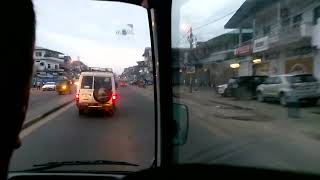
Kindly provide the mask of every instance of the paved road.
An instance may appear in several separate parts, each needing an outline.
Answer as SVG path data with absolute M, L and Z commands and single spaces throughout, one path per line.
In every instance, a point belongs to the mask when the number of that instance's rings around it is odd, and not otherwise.
M 231 98 L 223 98 L 215 96 L 204 96 L 200 92 L 187 95 L 182 93 L 177 100 L 189 106 L 190 114 L 189 138 L 185 146 L 180 147 L 181 152 L 180 157 L 181 162 L 230 164 L 235 165 L 260 167 L 290 170 L 294 170 L 314 172 L 319 172 L 320 168 L 320 122 L 319 124 L 320 116 L 311 112 L 315 111 L 319 111 L 320 107 L 305 108 L 301 108 L 301 118 L 292 118 L 288 117 L 288 110 L 275 103 L 262 103 L 255 101 L 235 101 Z
M 138 169 L 149 167 L 152 163 L 154 152 L 154 117 L 153 102 L 149 99 L 136 92 L 129 87 L 120 89 L 119 96 L 119 102 L 117 107 L 117 111 L 113 117 L 107 117 L 97 113 L 92 113 L 86 116 L 79 116 L 76 106 L 73 104 L 67 107 L 66 110 L 42 126 L 32 132 L 22 140 L 23 145 L 15 154 L 11 166 L 11 170 L 21 170 L 31 168 L 32 164 L 43 163 L 53 161 L 82 160 L 96 160 L 100 159 L 132 162 L 140 165 Z
M 200 96 L 193 94 L 189 96 L 182 96 L 177 100 L 188 105 L 190 112 L 190 125 L 188 141 L 185 145 L 180 147 L 180 162 L 232 164 L 232 165 L 251 166 L 301 171 L 320 172 L 320 134 L 316 130 L 320 126 L 310 127 L 310 123 L 319 124 L 315 123 L 319 116 L 310 113 L 307 109 L 303 109 L 303 115 L 308 115 L 308 119 L 300 118 L 296 119 L 286 118 L 286 109 L 276 104 L 242 101 L 234 101 L 228 98 L 212 99 L 205 97 L 201 100 Z M 75 106 L 71 105 L 47 123 L 32 132 L 23 139 L 23 147 L 18 150 L 13 159 L 11 170 L 19 170 L 29 168 L 33 164 L 53 161 L 103 159 L 127 161 L 140 164 L 139 169 L 150 166 L 154 153 L 154 115 L 152 97 L 152 93 L 147 93 L 148 89 L 142 89 L 130 87 L 120 90 L 119 110 L 114 117 L 106 117 L 94 115 L 79 117 Z M 308 134 L 300 129 L 310 129 Z M 311 110 L 319 110 L 317 107 Z M 240 108 L 244 106 L 249 108 Z

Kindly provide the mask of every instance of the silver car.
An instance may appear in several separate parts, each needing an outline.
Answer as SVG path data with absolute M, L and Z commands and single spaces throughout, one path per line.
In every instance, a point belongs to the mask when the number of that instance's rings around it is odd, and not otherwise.
M 318 80 L 311 74 L 301 74 L 299 75 L 282 75 L 272 76 L 267 78 L 265 82 L 257 87 L 257 97 L 258 101 L 262 102 L 269 98 L 279 100 L 281 105 L 286 106 L 291 102 L 306 102 L 313 105 L 316 105 L 320 97 L 320 90 L 319 88 L 320 84 Z

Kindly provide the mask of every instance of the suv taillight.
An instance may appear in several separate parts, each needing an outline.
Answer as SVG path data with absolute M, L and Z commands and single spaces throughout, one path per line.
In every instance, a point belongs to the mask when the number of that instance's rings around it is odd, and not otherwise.
M 116 101 L 115 100 L 117 99 L 117 95 L 115 94 L 112 95 L 112 100 Z

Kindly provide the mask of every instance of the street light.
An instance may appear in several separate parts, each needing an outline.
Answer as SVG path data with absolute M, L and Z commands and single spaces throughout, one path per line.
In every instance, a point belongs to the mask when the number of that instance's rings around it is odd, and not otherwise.
M 240 64 L 238 63 L 232 63 L 234 64 L 230 64 L 230 67 L 234 70 L 232 71 L 234 78 L 236 75 L 236 69 L 240 67 Z
M 260 59 L 255 59 L 251 62 L 253 62 L 253 64 L 259 64 L 263 61 Z
M 240 64 L 238 63 L 232 63 L 234 64 L 230 64 L 230 67 L 233 69 L 239 68 L 240 66 Z

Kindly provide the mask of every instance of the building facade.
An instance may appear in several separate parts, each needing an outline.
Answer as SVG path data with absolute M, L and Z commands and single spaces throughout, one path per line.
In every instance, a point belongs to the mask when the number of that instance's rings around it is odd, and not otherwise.
M 245 29 L 252 29 L 253 33 L 252 39 L 248 42 L 241 42 L 239 47 L 246 49 L 252 46 L 252 54 L 247 56 L 248 61 L 240 65 L 241 72 L 239 75 L 247 74 L 250 75 L 269 75 L 295 73 L 312 73 L 319 78 L 319 51 L 315 45 L 317 37 L 319 33 L 318 25 L 320 1 L 314 0 L 263 0 L 247 0 L 238 10 L 225 26 L 225 28 L 233 29 L 236 28 L 240 30 Z
M 59 67 L 64 65 L 64 57 L 63 53 L 56 51 L 40 47 L 36 47 L 34 53 L 34 61 L 35 59 L 34 65 L 37 72 L 58 72 L 63 70 Z

